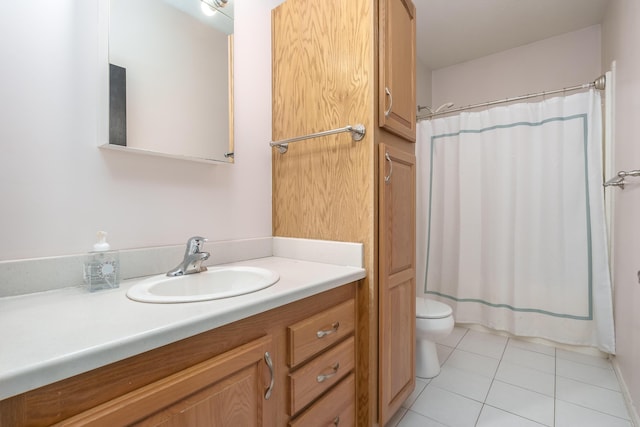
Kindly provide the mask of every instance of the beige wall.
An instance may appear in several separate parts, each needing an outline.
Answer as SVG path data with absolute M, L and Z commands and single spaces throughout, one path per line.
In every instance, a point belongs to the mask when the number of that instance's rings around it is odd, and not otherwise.
M 433 105 L 437 107 L 447 102 L 453 102 L 457 107 L 532 93 L 563 88 L 595 80 L 601 73 L 600 25 L 597 25 L 484 57 L 474 60 L 433 71 Z
M 624 382 L 628 388 L 637 414 L 640 403 L 640 287 L 638 273 L 640 269 L 640 185 L 631 185 L 622 190 L 614 190 L 615 199 L 614 212 L 614 261 L 613 265 L 615 313 L 617 348 L 616 360 L 621 370 Z M 636 0 L 612 0 L 609 6 L 603 24 L 603 63 L 606 67 L 614 60 L 616 61 L 615 92 L 615 141 L 614 145 L 615 170 L 640 169 L 640 141 L 637 130 L 637 123 L 640 116 L 640 54 L 638 50 L 640 43 L 640 3 Z

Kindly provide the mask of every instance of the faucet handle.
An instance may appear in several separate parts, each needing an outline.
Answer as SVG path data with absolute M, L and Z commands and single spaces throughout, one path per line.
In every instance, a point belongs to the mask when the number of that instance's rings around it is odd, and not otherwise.
M 189 239 L 187 243 L 187 247 L 185 255 L 189 255 L 193 254 L 198 253 L 201 251 L 203 243 L 204 243 L 208 240 L 206 238 L 198 236 L 194 236 Z

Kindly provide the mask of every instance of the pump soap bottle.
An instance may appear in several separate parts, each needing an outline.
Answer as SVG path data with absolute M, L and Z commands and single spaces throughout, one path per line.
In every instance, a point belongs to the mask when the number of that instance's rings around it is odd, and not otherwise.
M 111 289 L 119 287 L 120 276 L 119 253 L 114 250 L 110 250 L 110 246 L 106 241 L 107 232 L 102 231 L 97 232 L 97 241 L 93 247 L 93 251 L 89 253 L 86 261 L 84 265 L 84 279 L 91 292 L 106 289 Z

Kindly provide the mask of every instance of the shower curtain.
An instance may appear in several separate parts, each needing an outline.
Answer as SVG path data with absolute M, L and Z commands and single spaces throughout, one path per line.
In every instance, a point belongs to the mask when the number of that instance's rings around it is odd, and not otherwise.
M 418 228 L 418 287 L 423 286 L 427 296 L 444 301 L 453 307 L 456 322 L 478 324 L 520 336 L 545 338 L 561 343 L 596 347 L 611 354 L 615 353 L 611 287 L 607 253 L 602 180 L 602 118 L 599 92 L 593 91 L 531 103 L 519 104 L 422 122 L 418 126 L 417 162 L 418 166 L 417 200 Z

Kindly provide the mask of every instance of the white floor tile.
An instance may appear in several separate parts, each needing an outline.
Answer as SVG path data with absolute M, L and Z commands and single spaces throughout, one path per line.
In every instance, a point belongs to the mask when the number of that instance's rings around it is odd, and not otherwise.
M 456 349 L 447 360 L 445 366 L 453 367 L 479 375 L 493 378 L 496 372 L 500 360 L 490 357 L 457 349 Z
M 485 403 L 489 405 L 548 426 L 553 426 L 554 420 L 554 398 L 527 390 L 495 380 L 492 385 Z
M 439 362 L 441 366 L 446 362 L 451 354 L 454 350 L 454 348 L 452 347 L 445 346 L 440 344 L 436 344 L 436 348 Z
M 556 348 L 552 346 L 547 345 L 535 342 L 523 340 L 523 339 L 510 338 L 507 346 L 509 346 L 540 353 L 552 356 L 556 356 Z
M 456 327 L 451 335 L 437 344 L 438 354 L 442 367 L 442 374 L 431 380 L 416 378 L 416 388 L 385 427 L 538 427 L 542 425 L 558 427 L 633 427 L 610 360 L 586 354 L 559 349 L 540 343 Z
M 452 333 L 440 340 L 436 341 L 438 345 L 439 344 L 454 348 L 458 345 L 460 341 L 468 331 L 468 329 L 463 327 L 455 326 Z
M 385 427 L 396 427 L 407 411 L 407 409 L 403 407 L 401 407 L 392 417 L 385 425 Z
M 618 381 L 614 371 L 606 368 L 602 368 L 568 360 L 559 358 L 557 361 L 557 375 L 590 384 L 595 385 L 617 391 L 620 391 L 620 389 Z
M 485 405 L 482 410 L 476 427 L 539 427 L 543 425 L 496 408 L 486 405 Z
M 555 396 L 555 375 L 539 371 L 502 360 L 498 369 L 495 378 L 503 382 L 553 397 Z
M 485 400 L 492 381 L 491 377 L 482 376 L 456 368 L 448 366 L 444 366 L 440 374 L 431 381 L 430 385 L 441 388 L 468 398 L 473 399 L 481 403 Z
M 407 399 L 403 402 L 402 407 L 407 408 L 411 407 L 411 406 L 415 401 L 419 395 L 424 389 L 430 380 L 420 379 L 422 378 L 416 378 L 416 383 L 414 391 L 410 395 Z
M 613 367 L 610 360 L 606 358 L 594 356 L 572 351 L 561 349 L 557 349 L 556 357 L 560 359 L 570 360 L 576 362 L 598 367 L 606 369 L 613 370 Z
M 558 376 L 556 380 L 557 399 L 568 402 L 624 419 L 629 419 L 628 414 L 622 393 L 605 388 L 600 387 Z
M 566 402 L 562 401 L 557 401 L 556 406 L 555 427 L 574 427 L 578 426 L 583 427 L 633 427 L 630 421 L 618 418 Z
M 544 354 L 515 347 L 507 347 L 504 353 L 502 360 L 514 364 L 550 374 L 555 374 L 555 357 Z
M 469 330 L 461 340 L 457 347 L 459 349 L 483 355 L 497 359 L 501 358 L 505 348 L 508 338 L 500 336 L 471 330 Z
M 402 418 L 397 426 L 398 427 L 448 427 L 429 418 L 412 411 L 407 411 Z
M 418 413 L 448 426 L 463 427 L 473 427 L 475 424 L 483 404 L 473 400 L 434 386 L 430 383 L 421 394 L 409 410 Z

